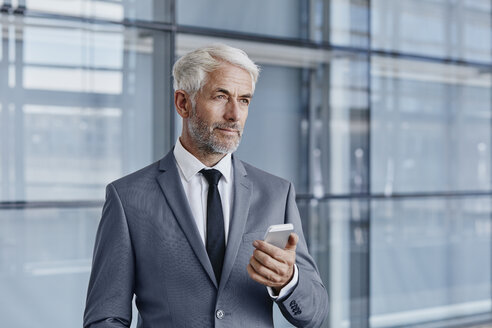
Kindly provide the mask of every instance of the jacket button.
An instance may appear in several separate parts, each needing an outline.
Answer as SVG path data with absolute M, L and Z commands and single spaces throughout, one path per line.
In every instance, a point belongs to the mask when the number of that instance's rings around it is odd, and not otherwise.
M 223 310 L 218 310 L 217 309 L 216 314 L 217 319 L 223 319 L 223 318 L 225 314 Z

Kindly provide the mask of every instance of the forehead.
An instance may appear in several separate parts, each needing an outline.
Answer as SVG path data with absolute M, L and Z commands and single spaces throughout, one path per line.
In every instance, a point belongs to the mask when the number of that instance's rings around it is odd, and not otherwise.
M 204 89 L 209 89 L 223 88 L 232 91 L 250 93 L 252 93 L 252 79 L 250 74 L 246 70 L 228 63 L 223 63 L 219 68 L 213 71 L 208 74 Z

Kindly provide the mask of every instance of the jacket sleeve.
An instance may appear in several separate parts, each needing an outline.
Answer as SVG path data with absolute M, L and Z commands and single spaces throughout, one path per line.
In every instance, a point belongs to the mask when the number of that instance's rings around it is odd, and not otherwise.
M 302 231 L 302 227 L 299 212 L 295 200 L 295 192 L 292 183 L 289 189 L 286 207 L 285 222 L 294 224 L 295 231 L 299 236 L 299 241 L 296 250 L 296 263 L 298 267 L 298 283 L 292 292 L 284 298 L 277 300 L 276 302 L 284 316 L 288 321 L 297 327 L 320 327 L 328 314 L 328 297 L 327 292 L 321 280 L 318 270 L 314 261 L 308 252 L 307 245 Z
M 134 289 L 134 268 L 135 262 L 128 224 L 121 201 L 114 185 L 110 184 L 106 189 L 106 200 L 102 212 L 102 216 L 97 233 L 94 250 L 92 268 L 88 289 L 84 319 L 84 328 L 104 328 L 129 327 L 132 319 L 132 301 Z

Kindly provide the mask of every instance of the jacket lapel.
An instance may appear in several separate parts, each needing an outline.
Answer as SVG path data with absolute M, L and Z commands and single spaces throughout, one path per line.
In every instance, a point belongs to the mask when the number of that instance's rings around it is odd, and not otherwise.
M 252 190 L 252 182 L 248 179 L 246 171 L 242 163 L 233 156 L 234 176 L 234 192 L 232 217 L 230 219 L 230 224 L 228 241 L 225 255 L 223 268 L 220 283 L 219 292 L 225 286 L 235 261 L 239 247 L 241 243 L 245 225 L 248 215 Z
M 171 209 L 193 250 L 207 273 L 214 284 L 218 288 L 214 272 L 196 225 L 181 182 L 178 170 L 172 150 L 160 161 L 159 169 L 164 172 L 157 177 L 158 182 Z

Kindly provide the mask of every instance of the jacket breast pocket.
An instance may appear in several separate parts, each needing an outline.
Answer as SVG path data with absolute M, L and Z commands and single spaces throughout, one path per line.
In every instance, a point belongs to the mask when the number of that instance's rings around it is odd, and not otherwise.
M 252 232 L 243 234 L 242 242 L 251 242 L 251 243 L 255 240 L 263 240 L 265 233 L 265 231 L 255 231 L 257 232 Z

